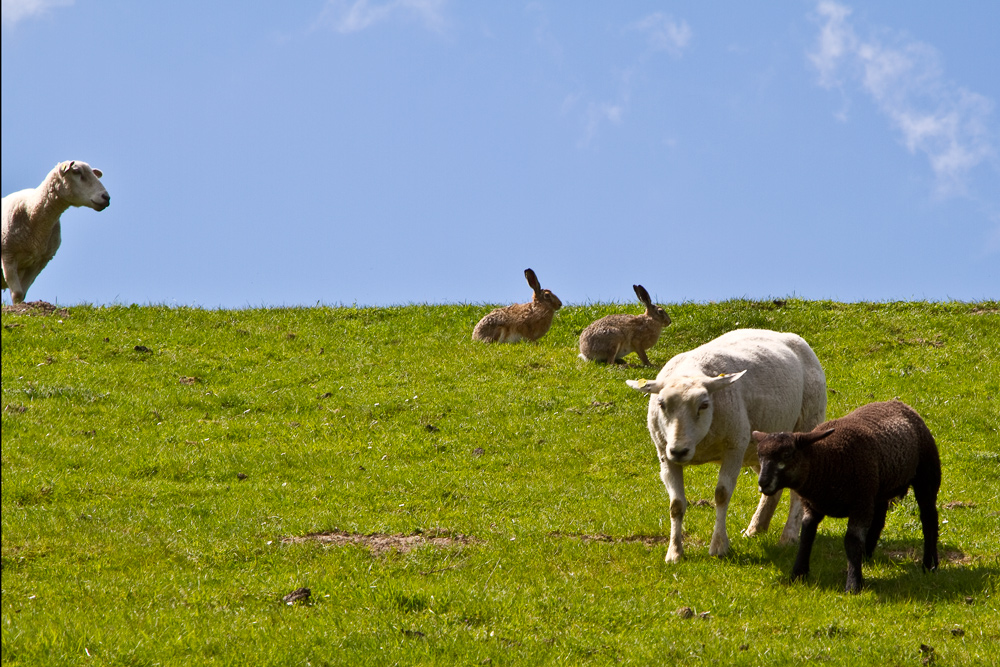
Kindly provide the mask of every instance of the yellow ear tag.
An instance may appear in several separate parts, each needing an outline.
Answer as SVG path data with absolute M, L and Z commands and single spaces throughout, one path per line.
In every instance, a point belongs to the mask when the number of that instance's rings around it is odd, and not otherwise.
M 640 378 L 637 382 L 637 386 L 640 388 L 644 387 L 647 383 L 647 380 L 644 378 Z

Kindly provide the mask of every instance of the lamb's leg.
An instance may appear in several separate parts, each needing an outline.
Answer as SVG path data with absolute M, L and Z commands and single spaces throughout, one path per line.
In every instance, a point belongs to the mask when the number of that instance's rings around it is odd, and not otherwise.
M 670 530 L 670 544 L 665 559 L 667 563 L 678 562 L 683 555 L 682 536 L 682 524 L 687 504 L 684 489 L 682 467 L 668 461 L 664 451 L 660 454 L 661 466 L 661 478 L 669 494 Z
M 819 523 L 823 519 L 824 515 L 820 514 L 815 514 L 806 509 L 803 514 L 800 542 L 795 562 L 792 569 L 791 578 L 795 580 L 803 577 L 809 573 L 811 552 Z
M 884 528 L 889 504 L 888 500 L 876 500 L 871 524 L 868 530 L 865 541 L 865 551 L 864 553 L 866 560 L 871 558 Z
M 865 542 L 870 526 L 871 520 L 869 516 L 859 517 L 853 516 L 848 518 L 848 524 L 844 539 L 844 543 L 848 561 L 846 585 L 845 590 L 851 593 L 859 593 L 864 584 L 862 569 L 862 564 L 865 548 Z
M 937 485 L 930 485 L 926 488 L 918 484 L 914 484 L 914 494 L 918 505 L 924 541 L 924 549 L 922 565 L 925 570 L 936 570 L 939 564 L 939 560 L 937 548 L 939 527 L 938 522 L 938 512 L 936 507 Z
M 717 556 L 724 556 L 729 552 L 730 544 L 726 527 L 726 519 L 729 503 L 732 496 L 743 460 L 743 451 L 730 451 L 724 454 L 721 464 L 719 476 L 715 492 L 716 518 L 709 550 L 710 555 Z

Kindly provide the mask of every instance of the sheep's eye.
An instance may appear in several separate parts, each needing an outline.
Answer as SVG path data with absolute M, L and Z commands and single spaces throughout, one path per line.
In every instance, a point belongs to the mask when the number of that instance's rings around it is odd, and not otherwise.
M 698 410 L 699 414 L 709 408 L 709 404 L 706 400 L 699 405 Z
M 779 462 L 775 465 L 778 470 L 782 470 L 785 469 L 786 465 L 784 462 Z

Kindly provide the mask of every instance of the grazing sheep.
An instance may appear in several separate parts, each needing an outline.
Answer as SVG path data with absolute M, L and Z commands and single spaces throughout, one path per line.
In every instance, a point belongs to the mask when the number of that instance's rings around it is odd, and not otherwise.
M 677 355 L 667 362 L 654 381 L 626 381 L 633 389 L 650 395 L 647 425 L 658 452 L 661 477 L 669 494 L 671 533 L 666 562 L 677 562 L 682 556 L 682 523 L 687 505 L 683 483 L 683 466 L 720 461 L 720 471 L 715 493 L 716 517 L 709 553 L 720 557 L 728 552 L 730 544 L 726 529 L 727 509 L 742 465 L 758 469 L 756 451 L 750 434 L 764 424 L 773 425 L 767 430 L 810 429 L 826 417 L 826 377 L 816 355 L 804 340 L 795 334 L 763 330 L 744 329 L 730 332 L 694 349 Z M 744 534 L 750 536 L 767 530 L 780 496 L 762 496 L 755 514 Z M 780 539 L 782 543 L 797 540 L 802 508 L 796 494 L 792 493 L 790 513 Z
M 548 289 L 543 290 L 533 270 L 529 268 L 524 272 L 527 281 L 534 291 L 532 302 L 514 305 L 495 309 L 480 320 L 474 329 L 472 336 L 474 340 L 486 342 L 516 342 L 522 339 L 535 341 L 541 337 L 549 330 L 555 312 L 562 307 L 561 301 Z
M 110 196 L 100 181 L 101 171 L 79 161 L 68 161 L 56 165 L 37 188 L 18 191 L 2 198 L 2 235 L 0 239 L 0 254 L 2 258 L 2 289 L 10 289 L 13 304 L 22 303 L 27 291 L 42 270 L 54 256 L 61 242 L 60 216 L 71 206 L 85 206 L 101 211 L 110 204 Z
M 920 415 L 902 401 L 867 404 L 843 417 L 825 422 L 808 433 L 754 433 L 760 463 L 759 484 L 761 492 L 768 496 L 786 487 L 799 492 L 804 508 L 800 543 L 791 578 L 797 579 L 808 574 L 811 551 L 818 525 L 825 516 L 848 517 L 844 542 L 848 560 L 846 592 L 859 592 L 863 585 L 862 557 L 871 557 L 884 527 L 890 500 L 904 496 L 911 485 L 918 505 L 924 540 L 923 569 L 937 570 L 938 515 L 936 501 L 941 479 L 940 459 L 935 441 Z
M 592 323 L 580 334 L 579 346 L 581 351 L 579 357 L 585 360 L 605 360 L 607 364 L 617 363 L 634 350 L 644 365 L 651 365 L 645 351 L 658 342 L 662 328 L 671 324 L 670 316 L 660 307 L 654 304 L 645 288 L 640 285 L 632 285 L 635 292 L 647 310 L 643 315 L 611 314 Z

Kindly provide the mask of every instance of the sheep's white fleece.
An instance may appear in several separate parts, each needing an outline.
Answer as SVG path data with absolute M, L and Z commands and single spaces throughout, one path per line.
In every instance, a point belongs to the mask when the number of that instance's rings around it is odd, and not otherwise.
M 37 188 L 21 190 L 2 198 L 2 229 L 0 233 L 0 258 L 2 262 L 2 289 L 10 289 L 13 304 L 23 302 L 28 289 L 59 248 L 61 240 L 60 216 L 71 206 L 85 206 L 100 211 L 109 205 L 110 197 L 100 180 L 102 172 L 83 162 L 69 161 L 56 165 Z
M 683 466 L 714 462 L 721 464 L 715 495 L 716 519 L 709 554 L 721 556 L 728 552 L 730 543 L 726 530 L 726 512 L 742 465 L 760 471 L 751 434 L 755 430 L 810 430 L 826 417 L 826 377 L 815 353 L 803 339 L 795 334 L 749 329 L 731 331 L 695 349 L 678 354 L 666 363 L 654 381 L 627 381 L 632 388 L 650 395 L 646 422 L 659 456 L 662 478 L 670 497 L 671 539 L 665 560 L 675 563 L 682 555 L 682 521 L 687 505 L 683 484 Z M 767 529 L 780 496 L 763 497 L 745 534 L 749 536 Z M 796 541 L 801 521 L 802 508 L 798 496 L 793 493 L 790 512 L 780 541 Z

